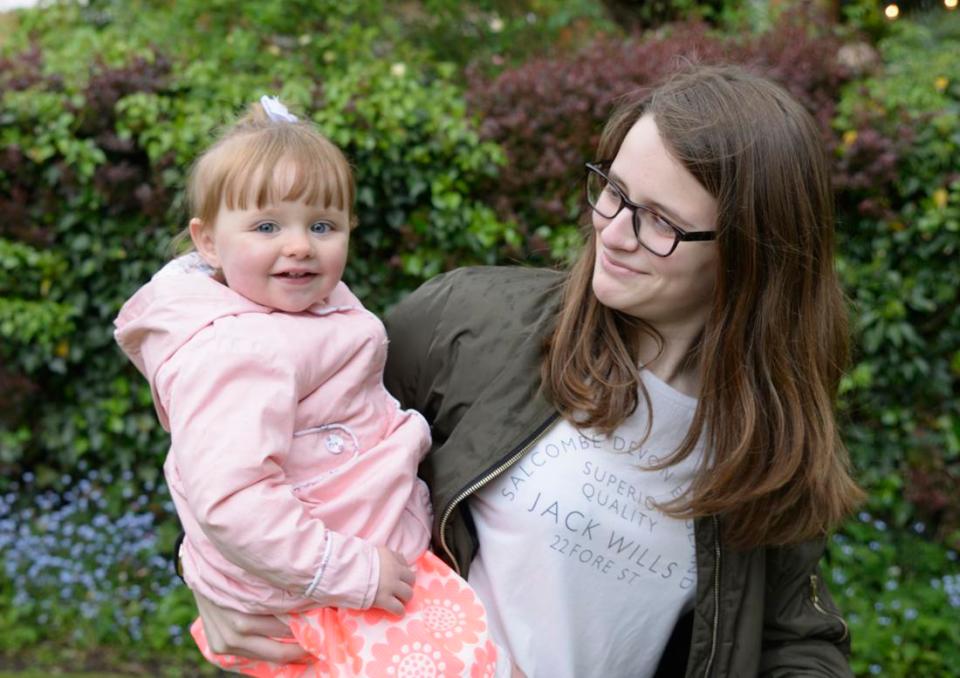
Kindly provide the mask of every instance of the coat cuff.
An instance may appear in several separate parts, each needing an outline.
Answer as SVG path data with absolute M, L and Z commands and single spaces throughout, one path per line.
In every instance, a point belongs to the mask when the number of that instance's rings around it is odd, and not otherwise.
M 324 606 L 340 607 L 356 609 L 367 609 L 372 605 L 378 588 L 380 564 L 376 547 L 360 538 L 348 537 L 333 531 L 328 531 L 324 550 L 314 577 L 304 592 L 305 596 Z

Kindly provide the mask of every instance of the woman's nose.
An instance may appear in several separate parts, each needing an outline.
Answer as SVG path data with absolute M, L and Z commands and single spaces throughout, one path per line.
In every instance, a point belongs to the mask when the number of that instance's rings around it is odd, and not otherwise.
M 633 227 L 633 216 L 631 210 L 624 208 L 611 219 L 596 219 L 600 215 L 595 215 L 594 223 L 597 228 L 600 239 L 606 248 L 631 251 L 637 248 L 639 244 Z

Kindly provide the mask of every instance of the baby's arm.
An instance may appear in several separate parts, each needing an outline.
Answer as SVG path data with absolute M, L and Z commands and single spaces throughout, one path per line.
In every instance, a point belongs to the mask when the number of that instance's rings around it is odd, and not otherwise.
M 378 550 L 380 569 L 379 584 L 373 606 L 398 616 L 403 614 L 405 605 L 412 598 L 415 579 L 414 571 L 402 557 L 384 546 L 379 546 Z
M 273 585 L 323 605 L 367 609 L 374 601 L 379 587 L 380 563 L 377 548 L 361 539 L 327 529 L 322 522 L 309 515 L 285 482 L 283 467 L 291 444 L 297 401 L 296 377 L 293 366 L 256 342 L 235 338 L 197 337 L 172 358 L 161 387 L 173 437 L 174 458 L 188 505 L 204 534 L 227 560 Z

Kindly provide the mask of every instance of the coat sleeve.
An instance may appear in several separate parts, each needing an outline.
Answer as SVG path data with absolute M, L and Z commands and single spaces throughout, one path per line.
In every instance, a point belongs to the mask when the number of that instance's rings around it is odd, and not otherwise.
M 824 543 L 820 541 L 790 546 L 767 549 L 767 585 L 762 652 L 759 675 L 765 678 L 784 678 L 788 676 L 804 675 L 828 677 L 853 677 L 847 660 L 850 650 L 849 630 L 846 622 L 839 613 L 821 577 L 819 562 L 824 550 Z
M 375 547 L 365 541 L 327 529 L 322 521 L 310 515 L 292 493 L 283 470 L 292 440 L 297 404 L 296 377 L 293 366 L 263 350 L 262 345 L 244 339 L 217 337 L 204 341 L 197 338 L 177 354 L 164 390 L 173 441 L 171 452 L 187 504 L 203 533 L 227 560 L 295 597 L 314 599 L 320 605 L 366 609 L 373 603 L 379 579 L 379 558 Z
M 444 351 L 435 351 L 436 337 L 441 335 L 440 327 L 447 317 L 447 306 L 458 271 L 433 278 L 407 296 L 386 315 L 384 322 L 390 341 L 384 375 L 384 385 L 401 403 L 403 407 L 417 410 L 433 425 L 439 405 L 437 395 L 442 389 L 436 388 L 448 362 Z

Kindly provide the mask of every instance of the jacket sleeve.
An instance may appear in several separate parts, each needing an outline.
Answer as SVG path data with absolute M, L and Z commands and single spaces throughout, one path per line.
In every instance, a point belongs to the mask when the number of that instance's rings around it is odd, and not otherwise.
M 337 533 L 312 516 L 292 494 L 283 470 L 294 432 L 297 397 L 294 367 L 253 341 L 216 336 L 205 341 L 198 337 L 176 354 L 164 385 L 163 399 L 167 407 L 173 441 L 171 451 L 187 503 L 202 532 L 228 561 L 294 596 L 316 600 L 320 605 L 366 609 L 373 603 L 379 579 L 379 558 L 374 546 L 358 538 Z
M 408 295 L 385 316 L 384 322 L 390 341 L 384 375 L 384 385 L 400 401 L 403 407 L 418 410 L 433 426 L 439 403 L 436 395 L 439 391 L 436 386 L 448 362 L 444 351 L 434 351 L 437 336 L 441 335 L 440 326 L 446 319 L 449 299 L 458 271 L 435 277 Z
M 767 549 L 767 585 L 762 652 L 759 675 L 765 678 L 779 678 L 799 675 L 853 677 L 847 661 L 850 650 L 848 625 L 837 610 L 822 580 L 819 563 L 824 550 L 824 542 L 819 541 L 790 546 Z

